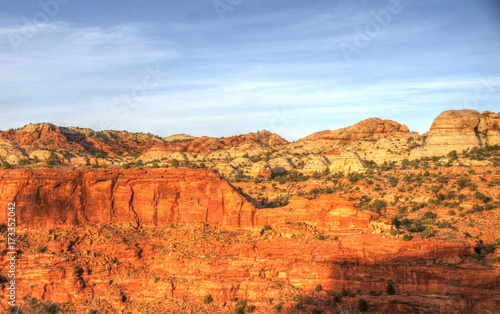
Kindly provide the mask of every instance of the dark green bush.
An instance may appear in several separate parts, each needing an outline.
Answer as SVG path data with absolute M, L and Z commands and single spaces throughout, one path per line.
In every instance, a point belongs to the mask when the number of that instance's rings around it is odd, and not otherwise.
M 423 239 L 430 237 L 432 234 L 432 227 L 428 226 L 425 230 L 420 233 L 420 237 Z
M 393 295 L 395 294 L 395 290 L 392 284 L 393 283 L 388 283 L 386 290 L 387 294 L 389 295 Z
M 363 312 L 367 310 L 368 308 L 367 302 L 363 299 L 359 299 L 358 302 L 358 307 L 359 311 Z
M 263 235 L 266 231 L 271 230 L 272 230 L 272 227 L 268 225 L 265 225 L 261 230 L 261 235 Z
M 315 291 L 318 292 L 322 291 L 323 290 L 321 285 L 319 284 L 315 287 Z
M 207 295 L 205 295 L 203 300 L 204 304 L 210 304 L 213 300 L 211 295 L 209 294 Z
M 424 214 L 424 218 L 429 218 L 433 219 L 437 218 L 437 214 L 436 214 L 432 212 L 428 211 Z

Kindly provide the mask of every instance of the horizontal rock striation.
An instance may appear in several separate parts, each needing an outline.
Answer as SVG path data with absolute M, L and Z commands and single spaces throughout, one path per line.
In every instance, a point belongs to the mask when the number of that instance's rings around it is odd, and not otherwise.
M 458 152 L 477 147 L 483 147 L 486 145 L 496 145 L 500 144 L 500 115 L 492 113 L 488 111 L 481 113 L 474 110 L 466 109 L 462 110 L 452 110 L 441 113 L 434 121 L 428 134 L 428 137 L 423 148 L 415 150 L 412 155 L 444 155 L 454 150 Z
M 144 226 L 159 227 L 176 222 L 203 222 L 219 226 L 238 228 L 253 228 L 255 207 L 239 194 L 215 172 L 207 170 L 173 169 L 156 169 L 158 170 L 102 171 L 83 170 L 75 171 L 45 171 L 41 170 L 27 171 L 22 170 L 0 171 L 0 204 L 15 202 L 18 209 L 17 218 L 17 225 L 40 229 L 87 224 L 109 223 L 130 225 L 136 227 Z M 7 223 L 6 211 L 0 213 L 0 223 Z

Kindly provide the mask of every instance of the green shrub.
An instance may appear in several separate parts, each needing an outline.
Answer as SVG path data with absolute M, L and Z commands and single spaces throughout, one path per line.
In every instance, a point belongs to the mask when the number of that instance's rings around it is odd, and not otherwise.
M 271 230 L 272 230 L 272 227 L 268 225 L 265 225 L 261 230 L 261 235 L 263 235 L 266 231 Z
M 321 285 L 319 284 L 315 287 L 315 291 L 317 292 L 321 292 L 323 290 Z
M 64 151 L 63 158 L 65 159 L 69 159 L 74 157 L 75 156 L 71 153 L 66 151 L 65 153 Z
M 253 305 L 248 305 L 245 307 L 245 311 L 248 313 L 253 313 L 254 309 L 255 311 L 255 306 Z
M 240 307 L 245 308 L 247 304 L 247 302 L 243 300 L 241 300 L 238 302 L 238 306 L 242 306 Z
M 472 255 L 472 258 L 477 259 L 479 259 L 479 254 L 476 252 L 475 251 Z
M 500 260 L 499 258 L 495 256 L 496 257 L 494 257 L 490 260 L 493 262 L 499 262 Z
M 428 226 L 425 230 L 420 233 L 420 237 L 423 239 L 428 238 L 432 235 L 432 227 Z
M 274 306 L 274 308 L 276 311 L 277 312 L 281 312 L 281 311 L 283 307 L 283 302 L 280 302 L 280 303 Z
M 99 152 L 94 156 L 97 158 L 102 158 L 100 159 L 105 158 L 105 156 L 104 152 Z
M 24 159 L 22 160 L 21 160 L 19 164 L 22 166 L 31 164 L 31 161 L 28 159 Z
M 313 309 L 311 313 L 314 314 L 322 314 L 322 311 L 316 308 L 314 309 Z
M 88 310 L 87 313 L 90 314 L 97 314 L 97 310 Z
M 456 215 L 456 212 L 453 210 L 449 210 L 449 215 L 453 215 L 452 216 Z
M 301 303 L 297 303 L 295 306 L 296 309 L 298 310 L 302 310 L 303 308 L 303 304 Z
M 6 169 L 13 169 L 13 166 L 9 163 L 6 161 L 3 163 L 3 168 Z
M 358 302 L 358 307 L 359 311 L 363 312 L 367 310 L 368 309 L 367 302 L 363 299 L 359 299 Z
M 443 221 L 439 223 L 438 224 L 438 228 L 452 228 L 452 225 L 447 221 Z
M 432 212 L 428 211 L 424 214 L 424 218 L 429 218 L 433 219 L 437 218 L 437 214 L 436 214 Z
M 399 235 L 399 231 L 396 229 L 391 229 L 390 234 L 392 234 L 390 235 L 394 237 L 398 235 Z
M 204 304 L 210 304 L 213 300 L 211 295 L 209 294 L 207 295 L 205 295 L 203 300 Z
M 406 241 L 410 241 L 411 239 L 412 238 L 408 235 L 407 234 L 403 235 L 403 240 Z
M 326 238 L 322 235 L 319 235 L 318 238 L 318 240 L 323 240 Z
M 390 295 L 394 295 L 395 293 L 394 287 L 393 287 L 392 283 L 388 283 L 386 290 L 387 294 Z
M 39 253 L 39 254 L 45 251 L 44 247 L 40 246 L 38 246 L 37 249 L 37 253 Z
M 238 300 L 238 298 L 234 297 L 229 300 L 233 302 L 234 302 Z
M 234 311 L 234 314 L 244 314 L 245 310 L 244 312 L 244 308 L 237 306 Z
M 160 278 L 159 277 L 155 277 L 154 279 L 154 283 L 157 283 L 158 282 Z
M 386 207 L 387 205 L 385 201 L 378 199 L 373 201 L 372 206 L 377 212 L 379 212 L 383 211 Z

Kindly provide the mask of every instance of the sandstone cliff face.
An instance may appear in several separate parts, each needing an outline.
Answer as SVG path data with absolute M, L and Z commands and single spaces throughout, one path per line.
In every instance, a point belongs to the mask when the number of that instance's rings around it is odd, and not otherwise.
M 482 114 L 474 110 L 467 109 L 463 110 L 452 110 L 441 113 L 433 122 L 424 147 L 413 152 L 414 155 L 445 155 L 454 149 L 458 152 L 476 147 L 481 147 L 485 145 L 496 145 L 500 143 L 500 115 L 489 112 L 485 112 Z
M 167 170 L 95 171 L 0 171 L 0 203 L 15 202 L 20 211 L 17 216 L 18 225 L 38 229 L 51 228 L 63 226 L 74 226 L 87 223 L 109 223 L 147 227 L 160 227 L 176 222 L 203 222 L 219 226 L 238 228 L 253 228 L 255 208 L 233 189 L 227 182 L 211 171 L 180 169 Z M 7 223 L 6 212 L 1 212 L 0 223 Z
M 217 308 L 225 310 L 221 313 L 235 313 L 230 299 L 239 298 L 257 306 L 257 313 L 270 313 L 275 312 L 268 299 L 274 299 L 274 305 L 285 300 L 284 313 L 293 313 L 292 306 L 301 300 L 309 313 L 315 306 L 329 312 L 329 301 L 344 288 L 356 295 L 343 298 L 342 303 L 356 307 L 360 297 L 368 301 L 370 311 L 389 313 L 480 313 L 495 312 L 495 301 L 498 297 L 499 281 L 499 268 L 492 268 L 469 261 L 474 243 L 417 241 L 405 242 L 392 239 L 383 239 L 378 235 L 339 235 L 337 239 L 326 234 L 324 240 L 317 240 L 318 231 L 308 224 L 287 224 L 288 229 L 271 230 L 251 236 L 247 233 L 230 232 L 200 223 L 176 224 L 153 230 L 101 225 L 87 225 L 72 229 L 31 232 L 19 246 L 24 252 L 17 261 L 24 271 L 19 272 L 17 291 L 20 295 L 30 295 L 40 300 L 72 305 L 75 314 L 98 308 L 99 312 L 116 311 L 143 313 L 190 313 L 193 306 L 201 304 L 204 296 L 211 293 L 216 307 L 192 312 L 197 313 L 220 313 Z M 388 282 L 393 283 L 396 295 L 385 295 Z M 5 307 L 7 288 L 0 286 L 4 296 L 0 302 Z M 47 247 L 43 253 L 36 253 L 37 246 Z M 313 291 L 318 284 L 324 289 L 319 293 Z M 0 264 L 5 267 L 5 258 Z
M 351 203 L 340 197 L 326 195 L 314 200 L 296 197 L 291 200 L 289 206 L 281 209 L 258 210 L 215 172 L 207 170 L 179 169 L 161 169 L 118 171 L 97 171 L 93 170 L 65 171 L 48 171 L 0 170 L 0 202 L 5 204 L 15 202 L 19 211 L 17 218 L 18 226 L 36 229 L 43 229 L 59 227 L 70 227 L 85 224 L 111 223 L 136 227 L 161 227 L 174 223 L 201 222 L 220 227 L 249 229 L 260 228 L 265 225 L 276 225 L 291 221 L 307 221 L 324 230 L 355 229 L 368 229 L 369 225 L 378 215 L 357 210 Z M 0 223 L 7 223 L 7 213 L 3 211 L 0 215 Z M 267 167 L 265 175 L 270 175 L 270 171 Z

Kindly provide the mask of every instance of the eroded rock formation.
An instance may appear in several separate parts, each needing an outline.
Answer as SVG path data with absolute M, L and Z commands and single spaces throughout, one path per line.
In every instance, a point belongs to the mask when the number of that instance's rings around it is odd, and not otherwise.
M 500 143 L 500 115 L 489 112 L 485 112 L 482 114 L 474 110 L 467 109 L 463 110 L 452 110 L 441 113 L 434 121 L 431 127 L 424 147 L 414 152 L 415 155 L 421 154 L 424 155 L 445 155 L 453 150 L 460 152 L 464 150 L 487 145 L 496 145 Z
M 4 204 L 15 202 L 19 210 L 17 217 L 18 225 L 38 229 L 52 228 L 90 223 L 109 223 L 147 227 L 160 227 L 176 222 L 201 222 L 235 228 L 253 228 L 255 208 L 215 172 L 206 170 L 172 169 L 142 171 L 138 170 L 122 171 L 72 171 L 68 170 L 56 171 L 26 171 L 22 170 L 10 171 L 0 171 L 0 202 Z M 7 223 L 6 211 L 0 213 L 0 223 Z

